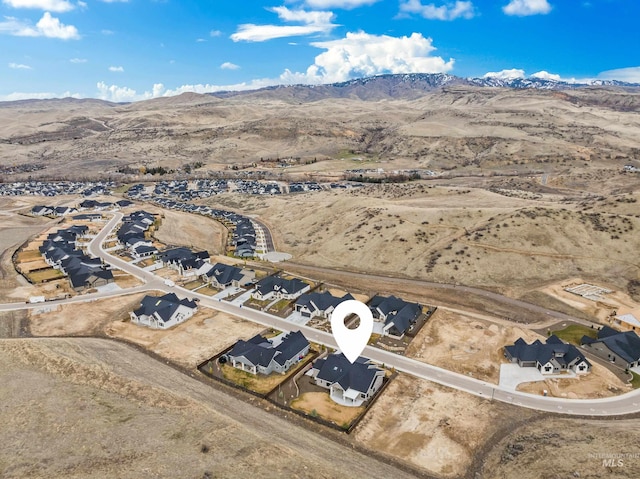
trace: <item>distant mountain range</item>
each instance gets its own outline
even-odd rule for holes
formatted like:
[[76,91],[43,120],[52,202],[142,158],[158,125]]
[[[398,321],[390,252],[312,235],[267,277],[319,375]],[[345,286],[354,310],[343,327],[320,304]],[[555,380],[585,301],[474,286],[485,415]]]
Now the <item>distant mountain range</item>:
[[377,100],[387,98],[400,98],[413,99],[442,88],[454,86],[463,86],[520,89],[561,90],[572,90],[593,87],[614,87],[631,90],[640,89],[640,83],[631,83],[614,80],[592,80],[585,82],[571,82],[533,77],[529,78],[501,78],[497,77],[465,78],[439,73],[435,74],[414,73],[410,74],[389,74],[351,80],[344,82],[321,85],[287,85],[273,86],[251,91],[229,91],[209,93],[218,98],[226,98],[240,96],[276,96],[282,99],[295,99],[301,101],[312,101],[327,98],[351,98],[363,100]]

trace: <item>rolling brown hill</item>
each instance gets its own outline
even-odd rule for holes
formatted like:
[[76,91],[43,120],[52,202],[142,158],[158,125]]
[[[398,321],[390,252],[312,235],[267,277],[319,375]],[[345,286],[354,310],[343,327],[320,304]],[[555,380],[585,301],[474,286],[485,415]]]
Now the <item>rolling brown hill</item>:
[[171,169],[193,161],[202,161],[211,169],[222,169],[231,164],[260,162],[261,158],[299,157],[305,160],[350,160],[317,164],[299,171],[337,171],[354,167],[363,161],[378,162],[394,161],[388,168],[424,168],[472,173],[524,167],[534,169],[554,167],[571,168],[585,161],[614,166],[636,159],[640,152],[640,94],[636,88],[592,87],[564,90],[492,88],[450,82],[443,86],[434,80],[430,84],[396,83],[384,79],[341,86],[298,87],[276,87],[252,92],[204,95],[192,93],[122,105],[94,100],[33,100],[0,104],[0,160],[1,164],[44,163],[48,168],[35,173],[42,177],[79,176],[112,173],[123,166],[163,166]]

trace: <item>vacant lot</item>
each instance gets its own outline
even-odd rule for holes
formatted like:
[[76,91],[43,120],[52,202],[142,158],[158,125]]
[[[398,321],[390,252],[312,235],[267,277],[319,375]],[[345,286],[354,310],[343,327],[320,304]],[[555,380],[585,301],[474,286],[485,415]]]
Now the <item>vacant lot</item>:
[[535,412],[481,399],[428,382],[400,374],[388,387],[355,430],[356,439],[387,454],[399,457],[432,473],[448,477],[463,477],[472,462],[477,451],[495,433],[508,425],[534,417]]
[[530,343],[536,339],[545,339],[538,334],[523,327],[513,326],[505,322],[492,322],[445,310],[440,308],[432,316],[411,343],[407,351],[407,356],[464,374],[470,374],[478,378],[498,384],[500,364],[504,361],[503,347],[513,343],[521,337]]
[[161,225],[154,235],[159,241],[167,245],[177,245],[190,247],[199,250],[204,250],[214,253],[225,252],[223,247],[226,236],[226,229],[218,222],[212,219],[199,215],[167,210],[162,210],[164,216]]
[[240,338],[250,338],[262,331],[265,327],[232,316],[205,308],[201,308],[194,316],[187,321],[167,331],[154,330],[127,322],[112,322],[107,325],[105,330],[108,335],[129,340],[186,367],[193,368],[201,362],[234,343]]
[[34,312],[29,312],[29,322],[32,335],[37,336],[102,335],[106,327],[114,322],[120,322],[129,318],[129,312],[139,307],[143,294],[135,294],[117,298],[59,306],[53,312],[38,314]]

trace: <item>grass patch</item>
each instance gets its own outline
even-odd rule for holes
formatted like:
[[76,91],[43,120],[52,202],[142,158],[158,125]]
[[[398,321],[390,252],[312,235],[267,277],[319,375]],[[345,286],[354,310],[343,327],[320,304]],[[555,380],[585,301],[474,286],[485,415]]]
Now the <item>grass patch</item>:
[[42,259],[42,257],[41,253],[37,250],[28,250],[26,251],[22,251],[18,253],[17,258],[18,262],[28,262],[37,260]]
[[551,332],[561,339],[572,344],[580,345],[580,341],[583,336],[588,336],[592,338],[596,339],[598,331],[594,328],[590,328],[586,326],[580,325],[571,325],[561,330],[553,331]]
[[199,280],[195,280],[187,283],[184,286],[186,289],[193,290],[199,287],[204,285],[205,284],[201,281]]
[[64,277],[63,273],[55,269],[51,268],[49,269],[43,270],[30,273],[27,275],[32,282],[37,283],[57,279]]
[[634,389],[636,389],[640,388],[640,375],[632,371],[628,371],[632,374],[633,378],[630,383]]
[[[297,365],[293,367],[285,374],[273,373],[267,376],[260,374],[254,375],[248,372],[236,368],[228,364],[225,364],[220,366],[224,378],[235,383],[244,388],[261,394],[265,394],[273,389],[277,386],[285,381],[299,369]],[[308,355],[299,362],[302,363],[308,358]]]
[[282,299],[273,305],[270,309],[271,310],[280,311],[284,309],[291,301],[291,300],[286,299]]
[[212,296],[219,293],[220,291],[216,289],[209,286],[206,286],[197,291],[199,292],[197,293],[203,294],[208,296]]

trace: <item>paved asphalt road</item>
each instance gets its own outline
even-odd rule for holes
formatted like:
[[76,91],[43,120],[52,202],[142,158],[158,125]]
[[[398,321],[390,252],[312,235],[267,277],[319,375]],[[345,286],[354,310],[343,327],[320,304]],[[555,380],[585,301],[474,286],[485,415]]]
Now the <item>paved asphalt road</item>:
[[[618,396],[608,398],[587,400],[546,397],[514,391],[464,375],[433,366],[419,361],[379,349],[367,346],[362,354],[379,363],[394,367],[399,371],[484,398],[496,400],[541,411],[588,416],[610,416],[630,414],[640,411],[640,389]],[[197,293],[178,286],[168,286],[155,275],[110,254],[104,251],[100,245],[122,218],[122,213],[116,213],[103,229],[89,245],[89,250],[92,254],[102,257],[104,261],[133,275],[144,281],[146,289],[154,289],[166,292],[175,292],[199,300],[200,305],[240,317],[270,327],[286,331],[293,329],[300,330],[311,341],[334,348],[338,347],[332,335],[306,326],[295,325],[285,320],[261,311],[234,305],[228,302],[215,300],[208,296]],[[490,296],[495,294],[471,288],[456,286],[458,290],[471,289],[475,294],[479,291]],[[21,304],[19,309],[35,306]],[[113,293],[105,293],[103,297],[113,296]],[[98,300],[98,294],[91,297]],[[123,290],[115,293],[122,293],[129,290]],[[59,302],[49,302],[47,304],[54,304]]]

